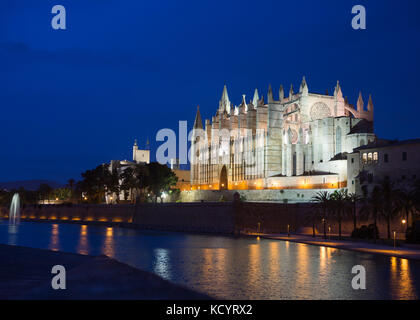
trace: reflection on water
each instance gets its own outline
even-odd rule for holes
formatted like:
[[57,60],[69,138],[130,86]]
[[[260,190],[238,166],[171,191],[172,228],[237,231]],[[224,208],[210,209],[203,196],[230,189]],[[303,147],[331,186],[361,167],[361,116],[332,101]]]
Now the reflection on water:
[[260,266],[261,262],[260,253],[260,239],[256,239],[259,241],[255,244],[253,244],[249,245],[249,249],[248,260],[249,258],[248,266],[249,266],[247,271],[248,279],[247,287],[254,287],[261,277],[261,270]]
[[[331,248],[312,246],[288,242],[251,238],[236,238],[217,236],[191,235],[179,233],[143,232],[135,230],[71,224],[22,223],[17,234],[9,234],[6,226],[0,224],[0,243],[5,243],[95,255],[104,254],[131,265],[154,273],[166,279],[206,293],[218,298],[237,299],[417,299],[420,286],[420,262],[340,250]],[[354,265],[363,265],[366,269],[367,290],[352,290],[351,285],[352,276],[351,270]]]
[[391,291],[395,299],[403,299],[409,296],[418,296],[416,291],[417,291],[413,283],[413,276],[410,269],[410,261],[406,259],[399,259],[392,256],[390,261],[391,267],[390,273],[391,281]]
[[80,229],[80,235],[77,249],[77,253],[85,255],[87,255],[89,254],[88,245],[88,239],[87,234],[88,236],[87,229],[87,225],[82,225]]
[[59,245],[59,224],[52,224],[51,227],[50,243],[48,248],[51,250],[56,251],[60,250]]
[[154,250],[154,256],[155,260],[154,267],[154,272],[158,275],[167,280],[171,280],[170,269],[170,261],[169,254],[168,250],[160,248]]
[[114,251],[114,236],[113,238],[114,231],[112,227],[107,227],[106,230],[106,234],[103,246],[103,254],[104,254],[110,257],[114,257],[115,252]]

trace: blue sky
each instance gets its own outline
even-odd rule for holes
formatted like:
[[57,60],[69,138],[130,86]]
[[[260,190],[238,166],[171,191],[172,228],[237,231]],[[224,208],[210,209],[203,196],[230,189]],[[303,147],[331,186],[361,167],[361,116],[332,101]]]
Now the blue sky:
[[[138,138],[142,146],[148,136],[155,150],[155,133],[162,128],[177,128],[179,120],[193,121],[198,103],[204,119],[214,116],[225,82],[233,104],[239,104],[243,93],[250,99],[255,88],[265,95],[270,82],[275,92],[282,83],[288,92],[291,83],[298,89],[302,75],[306,76],[310,91],[332,93],[337,79],[350,102],[355,103],[360,89],[366,102],[372,92],[375,109],[375,130],[380,137],[402,139],[419,137],[418,123],[419,51],[420,22],[417,18],[420,6],[417,0],[383,1],[330,0],[272,1],[166,1],[67,0],[43,1],[1,0],[0,6],[0,102],[2,113],[0,131],[2,146],[0,150],[0,181],[31,179],[47,179],[65,181],[69,178],[78,179],[80,172],[112,159],[130,158],[133,141]],[[357,4],[365,5],[367,12],[367,30],[356,31],[351,28],[351,8]],[[65,5],[67,13],[67,30],[52,30],[50,9],[57,4]]]

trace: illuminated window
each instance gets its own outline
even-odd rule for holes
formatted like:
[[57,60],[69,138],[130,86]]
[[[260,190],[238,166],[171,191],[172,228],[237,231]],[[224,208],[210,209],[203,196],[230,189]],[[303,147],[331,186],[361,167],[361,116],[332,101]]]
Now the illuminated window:
[[373,159],[374,163],[378,163],[378,152],[374,152],[373,155]]
[[368,163],[372,163],[372,157],[373,159],[372,153],[369,153],[368,156]]
[[364,165],[365,163],[366,165],[368,157],[367,153],[364,153],[362,157],[362,161]]

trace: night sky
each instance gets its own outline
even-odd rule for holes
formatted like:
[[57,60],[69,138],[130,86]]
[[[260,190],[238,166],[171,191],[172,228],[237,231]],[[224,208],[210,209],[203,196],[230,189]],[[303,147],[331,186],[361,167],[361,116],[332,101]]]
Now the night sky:
[[[79,179],[80,172],[112,159],[130,159],[133,140],[138,137],[141,147],[150,136],[152,150],[156,149],[155,134],[161,128],[178,128],[178,120],[188,120],[191,127],[199,103],[203,118],[210,118],[216,111],[224,83],[227,87],[232,103],[239,106],[243,93],[251,100],[255,87],[266,96],[268,85],[272,84],[276,100],[280,83],[288,93],[291,82],[297,90],[304,74],[311,92],[332,93],[338,79],[344,93],[354,105],[360,89],[366,103],[371,92],[375,108],[375,130],[379,137],[403,139],[420,137],[418,113],[419,107],[420,35],[419,0],[383,1],[338,0],[332,1],[301,0],[297,1],[215,1],[65,0],[45,1],[0,0],[0,94],[1,118],[0,181],[32,179],[47,179],[65,182],[69,178]],[[351,28],[352,6],[359,4],[365,5],[367,12],[367,30],[356,31]],[[53,30],[51,26],[51,8],[57,4],[65,5],[67,13],[67,30]]]

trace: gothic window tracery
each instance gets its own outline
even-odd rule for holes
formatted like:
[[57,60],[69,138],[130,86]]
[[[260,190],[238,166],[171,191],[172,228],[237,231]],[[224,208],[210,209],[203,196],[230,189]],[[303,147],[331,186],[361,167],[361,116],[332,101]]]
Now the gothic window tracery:
[[331,116],[331,112],[329,108],[325,103],[321,102],[317,102],[313,104],[310,111],[310,115],[312,120],[317,120],[326,118]]

